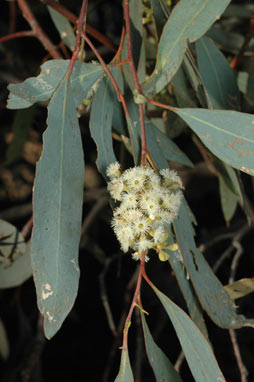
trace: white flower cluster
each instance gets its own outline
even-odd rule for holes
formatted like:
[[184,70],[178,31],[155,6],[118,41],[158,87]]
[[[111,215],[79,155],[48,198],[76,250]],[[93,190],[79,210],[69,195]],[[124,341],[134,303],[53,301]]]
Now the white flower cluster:
[[120,202],[119,207],[114,210],[112,224],[115,233],[121,245],[121,249],[126,253],[131,247],[135,252],[132,257],[137,260],[140,259],[142,252],[152,248],[156,250],[161,258],[160,253],[167,244],[168,235],[166,225],[171,223],[176,216],[181,202],[181,194],[178,189],[183,187],[182,182],[180,178],[174,170],[165,169],[161,170],[159,174],[149,167],[140,166],[128,169],[122,173],[120,168],[120,164],[117,162],[109,165],[106,172],[110,180],[108,185],[108,189],[113,199]]

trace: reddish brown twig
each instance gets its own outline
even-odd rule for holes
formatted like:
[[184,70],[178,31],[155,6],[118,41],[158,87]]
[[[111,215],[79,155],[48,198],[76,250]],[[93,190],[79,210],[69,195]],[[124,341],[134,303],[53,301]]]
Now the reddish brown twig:
[[0,43],[2,43],[12,39],[23,37],[36,37],[34,31],[30,30],[28,31],[23,31],[12,33],[2,37],[0,37]]
[[16,3],[14,1],[10,1],[12,2],[9,2],[9,33],[11,34],[15,32],[16,28]]
[[[122,50],[124,42],[126,30],[125,32],[125,26],[123,25],[121,34],[120,43],[117,51],[112,61],[112,63],[117,62],[121,61],[120,60],[120,57]],[[128,59],[123,62],[127,62],[129,61]]]
[[54,59],[61,59],[62,57],[55,47],[46,34],[42,29],[39,24],[26,0],[17,0],[18,5],[22,13],[24,18],[26,19],[35,35],[37,37],[44,47],[50,54]]
[[68,68],[67,75],[67,81],[69,81],[75,62],[78,56],[79,51],[81,42],[81,38],[83,31],[84,25],[86,18],[86,13],[88,0],[83,0],[79,18],[77,24],[76,42],[75,46],[70,63]]
[[126,103],[122,93],[114,78],[112,74],[108,68],[105,62],[98,52],[97,50],[92,43],[90,39],[86,36],[84,32],[83,31],[82,35],[85,40],[90,47],[92,49],[100,63],[101,63],[103,69],[107,75],[108,75],[117,94],[117,96],[119,100],[122,104],[125,114],[127,118],[131,118],[130,117]]
[[[40,0],[42,3],[49,6],[64,16],[70,21],[75,24],[76,24],[78,20],[77,16],[67,9],[61,4],[54,0]],[[116,51],[116,49],[113,43],[105,36],[99,32],[94,28],[87,24],[86,25],[86,32],[91,35],[91,36],[114,52]]]
[[[128,54],[129,63],[135,85],[136,88],[139,94],[143,96],[143,94],[141,86],[139,82],[139,81],[133,58],[132,49],[131,33],[131,29],[129,9],[129,2],[125,0],[124,0],[123,5],[124,3],[124,14],[126,29],[127,44]],[[145,124],[144,115],[144,105],[140,103],[139,106],[140,123],[141,133],[141,142],[142,146],[141,157],[141,165],[145,166],[146,164],[147,147],[146,140]]]
[[236,68],[240,60],[244,54],[244,53],[248,47],[249,44],[251,39],[254,35],[254,11],[253,11],[250,19],[250,23],[248,33],[239,52],[233,59],[230,64],[231,68],[234,69]]
[[143,251],[140,262],[140,267],[138,279],[136,286],[130,309],[125,322],[123,334],[123,341],[122,350],[125,351],[127,350],[128,332],[129,328],[131,324],[131,320],[133,312],[134,309],[137,304],[137,301],[140,294],[141,283],[142,279],[142,273],[141,269],[144,268],[145,261],[146,251]]

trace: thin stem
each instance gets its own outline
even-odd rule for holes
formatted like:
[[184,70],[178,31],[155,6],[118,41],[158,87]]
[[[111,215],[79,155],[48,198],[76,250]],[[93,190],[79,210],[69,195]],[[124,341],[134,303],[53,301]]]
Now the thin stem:
[[[73,13],[66,8],[61,4],[54,0],[39,0],[45,5],[49,6],[59,13],[61,14],[74,24],[76,24],[78,20],[78,17]],[[116,51],[116,49],[114,45],[109,39],[99,32],[94,28],[87,24],[86,27],[86,32],[88,33],[97,40],[104,45],[114,52]]]
[[123,334],[123,342],[122,349],[125,350],[127,349],[128,333],[129,328],[131,324],[131,320],[133,312],[134,309],[137,304],[138,298],[140,294],[141,283],[142,279],[142,270],[141,272],[142,267],[144,267],[146,252],[145,250],[142,254],[140,262],[140,267],[137,284],[136,287],[132,301],[130,309],[125,322]]
[[12,33],[2,37],[0,37],[0,43],[2,43],[12,39],[23,37],[32,37],[32,36],[36,37],[34,31],[30,30],[29,31],[25,30],[27,31],[23,31]]
[[147,102],[154,105],[162,108],[167,109],[171,111],[176,111],[177,109],[169,105],[164,104],[153,100],[148,98],[146,98]]
[[147,165],[146,164],[147,147],[146,138],[145,122],[144,117],[144,106],[143,104],[139,104],[140,125],[141,131],[141,140],[142,144],[141,159],[141,165],[143,166]]
[[53,44],[49,38],[43,30],[35,17],[31,9],[26,0],[17,0],[18,5],[22,13],[24,18],[26,19],[35,35],[37,37],[44,47],[50,54],[54,59],[62,59],[62,57]]
[[86,36],[84,32],[82,32],[82,36],[93,51],[101,64],[103,69],[110,79],[115,90],[117,94],[117,96],[119,100],[122,104],[126,117],[127,116],[130,118],[129,112],[124,98],[122,93],[115,80],[112,74],[108,68],[105,62],[94,46],[90,39]]
[[236,68],[240,60],[244,54],[244,53],[248,47],[252,37],[254,36],[254,11],[253,11],[251,16],[248,33],[239,52],[233,59],[230,64],[231,68],[234,69]]
[[69,81],[75,62],[78,56],[79,51],[81,42],[81,37],[84,32],[83,30],[85,22],[86,17],[86,13],[88,0],[83,0],[79,18],[77,24],[76,43],[73,52],[71,60],[68,68],[67,75],[67,81]]
[[9,21],[9,31],[10,33],[14,33],[16,29],[16,3],[13,1],[12,0],[9,4],[9,14],[10,12]]
[[[124,0],[123,4],[124,6],[124,14],[126,29],[127,44],[128,54],[129,63],[133,78],[135,86],[137,90],[140,95],[144,95],[140,84],[138,78],[137,73],[134,62],[133,57],[132,51],[133,51],[132,47],[131,34],[131,28],[129,8],[129,2],[126,0]],[[141,155],[141,165],[144,166],[146,165],[147,146],[146,139],[145,123],[144,116],[144,106],[143,104],[139,104],[140,125],[141,131],[141,142],[142,146]]]
[[[123,47],[125,35],[126,34],[125,27],[123,24],[122,29],[120,43],[117,51],[112,61],[113,62],[118,62],[120,59],[120,55]],[[129,59],[125,60],[128,61],[128,60]]]

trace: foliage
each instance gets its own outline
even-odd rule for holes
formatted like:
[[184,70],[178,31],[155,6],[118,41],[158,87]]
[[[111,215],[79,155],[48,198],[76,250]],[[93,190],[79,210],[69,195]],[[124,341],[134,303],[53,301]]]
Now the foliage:
[[[230,330],[254,326],[254,320],[239,314],[232,300],[253,291],[252,279],[243,279],[224,288],[195,242],[194,218],[182,191],[172,191],[182,188],[180,178],[166,186],[167,174],[177,174],[164,169],[184,167],[188,172],[195,166],[189,152],[177,146],[182,133],[189,134],[208,166],[218,178],[222,211],[227,225],[233,218],[236,210],[239,206],[247,216],[249,224],[253,224],[253,209],[249,207],[245,190],[241,180],[241,171],[249,180],[254,174],[254,140],[253,91],[249,84],[253,79],[250,73],[234,70],[247,47],[248,40],[230,65],[231,53],[226,57],[219,48],[224,46],[216,40],[227,32],[219,19],[235,10],[228,0],[180,0],[171,4],[163,0],[141,1],[123,0],[123,26],[118,48],[107,64],[88,36],[92,29],[86,22],[89,18],[89,3],[83,0],[78,19],[58,2],[46,2],[53,22],[72,57],[64,60],[46,35],[38,34],[32,25],[33,13],[25,0],[18,0],[19,8],[32,27],[32,32],[45,46],[52,58],[42,64],[39,75],[9,86],[8,109],[26,109],[37,103],[47,103],[47,128],[43,135],[43,151],[36,167],[33,194],[33,225],[31,246],[14,227],[0,220],[1,237],[0,248],[0,288],[9,288],[21,284],[33,273],[39,309],[44,318],[44,335],[50,340],[57,332],[74,305],[79,285],[79,270],[78,259],[81,230],[84,183],[84,158],[87,154],[83,148],[78,119],[85,108],[86,115],[90,114],[90,131],[97,148],[97,168],[107,182],[110,175],[109,192],[124,204],[132,188],[125,190],[127,175],[142,179],[142,185],[135,193],[135,202],[141,211],[140,222],[146,220],[147,227],[137,235],[137,222],[132,226],[131,237],[127,240],[129,221],[122,223],[127,210],[133,207],[118,208],[114,214],[113,227],[120,240],[122,249],[127,252],[129,247],[136,249],[140,260],[135,293],[124,326],[120,369],[115,381],[130,382],[134,380],[128,348],[128,335],[134,308],[140,310],[147,355],[157,381],[183,381],[181,376],[155,342],[147,324],[141,301],[146,304],[141,291],[141,284],[146,282],[155,293],[172,323],[193,376],[196,382],[223,382],[225,379],[213,353],[203,315],[204,311],[218,327]],[[158,260],[169,261],[186,302],[188,314],[155,286],[147,276],[145,260],[149,250],[149,257],[155,256]],[[159,210],[171,198],[177,197],[177,208],[167,207],[162,211],[175,216],[161,225],[155,225],[160,213],[151,215],[141,198],[153,191],[153,195],[161,191]],[[112,175],[111,171],[117,160],[126,171],[121,175]],[[116,50],[113,44],[103,35],[98,40],[112,50]],[[98,61],[84,62],[90,48]],[[7,163],[15,159],[15,149],[10,146]],[[161,179],[157,173],[163,176],[163,189],[154,184]],[[240,290],[241,284],[248,285],[248,292]],[[17,148],[27,139],[21,135]],[[156,242],[155,235],[161,229],[160,238]],[[71,22],[76,24],[76,37]],[[236,298],[234,288],[240,288]],[[116,201],[110,200],[114,209]]]

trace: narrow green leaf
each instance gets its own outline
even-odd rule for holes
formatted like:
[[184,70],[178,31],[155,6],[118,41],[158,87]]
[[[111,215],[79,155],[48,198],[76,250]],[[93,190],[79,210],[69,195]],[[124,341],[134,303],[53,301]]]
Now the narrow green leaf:
[[[10,92],[8,102],[8,109],[20,109],[29,107],[39,101],[48,101],[64,76],[66,72],[70,62],[69,60],[50,60],[41,66],[41,72],[39,76],[26,79],[23,83],[17,84],[11,84],[7,87]],[[75,62],[71,78],[71,83],[76,106],[79,105],[89,89],[103,73],[101,66],[96,64],[89,64],[77,61]]]
[[199,101],[200,105],[204,108],[212,108],[212,104],[209,96],[207,92],[195,61],[189,49],[187,49],[183,60],[183,67],[188,78],[194,90],[196,96]]
[[237,80],[238,86],[240,90],[244,95],[248,103],[253,106],[254,104],[254,75],[252,75],[246,72],[239,72],[238,75]]
[[220,175],[223,178],[224,182],[231,192],[237,196],[240,204],[242,205],[243,203],[243,198],[238,178],[236,174],[236,171],[230,166],[216,157],[211,154],[210,153],[213,164]]
[[25,281],[32,276],[31,257],[31,247],[30,243],[25,243],[24,237],[18,231],[16,227],[9,223],[3,220],[0,220],[0,288],[10,288],[15,287],[21,285]]
[[212,2],[208,0],[180,0],[174,8],[164,28],[158,48],[157,59],[155,69],[151,76],[143,85],[143,89],[146,94],[155,94],[161,91],[170,81],[178,69],[182,61],[188,41],[192,42],[201,37],[224,11],[231,0],[215,0]]
[[254,116],[250,114],[233,111],[197,109],[189,109],[186,108],[182,109],[173,109],[191,128],[199,137],[204,144],[218,157],[233,167],[242,171],[250,175],[254,175],[254,162],[253,158],[254,154],[254,136],[253,132],[254,128]]
[[180,376],[164,353],[157,345],[154,341],[151,334],[148,326],[146,322],[144,314],[141,309],[141,316],[144,335],[146,349],[149,362],[153,370],[157,382],[181,382],[182,380]]
[[5,164],[8,165],[12,163],[21,156],[23,144],[24,144],[28,136],[29,129],[31,128],[33,120],[35,113],[35,108],[31,108],[27,110],[19,110],[15,113],[15,117],[12,126],[12,132],[14,136],[13,140],[11,142],[8,147],[6,155],[6,159]]
[[219,183],[220,199],[223,213],[225,221],[228,222],[231,220],[236,210],[238,202],[238,198],[227,186],[222,177],[219,177]]
[[[116,159],[113,148],[112,133],[112,122],[113,114],[116,108],[121,108],[121,105],[118,100],[114,89],[108,76],[103,78],[95,95],[92,104],[90,119],[90,126],[91,134],[97,146],[98,157],[97,160],[97,166],[100,172],[106,177],[106,169],[110,163],[116,162]],[[118,84],[122,77],[120,68],[115,68],[111,71]]]
[[170,255],[169,262],[176,275],[177,281],[183,295],[189,311],[191,317],[194,322],[200,330],[207,340],[208,338],[208,334],[203,315],[202,309],[199,302],[190,280],[186,271],[183,263],[180,258],[178,251],[167,251]]
[[[149,121],[147,119],[146,124],[146,132],[147,138],[148,150],[152,156],[153,159],[162,156],[164,157],[166,161],[170,161],[183,164],[190,167],[194,167],[192,163],[186,155],[181,151],[177,145],[157,128]],[[164,168],[168,167],[165,162],[166,167],[162,167]]]
[[[213,26],[207,31],[206,36],[212,39],[216,44],[219,48],[226,52],[232,53],[233,54],[237,54],[241,48],[243,44],[245,39],[243,35],[243,34],[233,32],[221,27],[219,25],[217,26]],[[248,48],[245,50],[248,51]]]
[[162,34],[163,28],[167,20],[169,15],[169,11],[166,5],[164,0],[151,0],[151,4],[152,6],[154,19],[155,21],[158,38],[160,38],[161,34]]
[[214,109],[239,109],[239,93],[236,80],[234,73],[225,57],[215,45],[207,37],[203,37],[196,42],[197,54],[197,60],[200,73],[205,86],[213,105]]
[[193,236],[193,230],[185,204],[182,202],[178,217],[174,221],[174,227],[179,248],[186,268],[191,280],[196,293],[203,308],[217,325],[223,328],[240,328],[244,326],[254,326],[254,320],[247,319],[243,316],[236,313],[231,300],[218,279],[214,274],[203,256],[197,248]]
[[248,19],[248,20],[251,18],[252,14],[250,7],[249,9],[247,2],[246,4],[242,3],[244,4],[230,4],[226,10],[224,14],[224,17],[228,17],[229,18],[234,17]]
[[127,89],[125,93],[126,102],[130,116],[130,117],[126,116],[127,126],[129,134],[129,136],[131,140],[132,152],[135,165],[139,165],[141,156],[141,152],[140,131],[140,119],[139,112],[137,104],[134,103],[133,96],[129,89]]
[[62,15],[49,6],[48,5],[48,10],[56,28],[58,30],[60,37],[71,51],[73,51],[74,47],[75,47],[76,39],[73,29],[69,21]]
[[48,107],[48,127],[43,137],[44,147],[42,155],[37,167],[33,198],[34,214],[34,226],[32,238],[32,264],[37,293],[37,299],[39,308],[44,317],[44,329],[47,338],[51,338],[58,330],[72,307],[77,293],[79,277],[78,256],[79,241],[80,237],[84,178],[84,168],[83,151],[76,110],[71,90],[66,79],[64,79],[53,96]]
[[178,106],[183,108],[186,107],[193,107],[197,106],[197,102],[195,102],[193,89],[192,90],[187,82],[187,77],[186,79],[185,73],[182,66],[181,66],[175,75],[172,80],[173,88],[174,86],[174,91],[177,101]]
[[128,349],[122,350],[120,369],[119,372],[114,382],[134,382],[133,374],[131,368],[128,352]]
[[209,344],[200,331],[187,314],[174,303],[165,295],[158,290],[154,285],[151,285],[154,291],[164,307],[174,327],[180,342],[187,361],[196,382],[226,382],[222,373],[219,367]]
[[241,189],[238,178],[236,172],[233,168],[210,153],[211,158],[214,166],[217,171],[219,180],[219,185],[220,197],[222,209],[223,214],[226,222],[229,222],[233,216],[236,209],[238,203],[242,206],[244,205],[243,200]]

